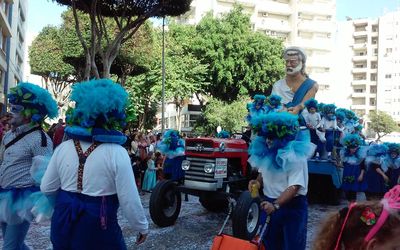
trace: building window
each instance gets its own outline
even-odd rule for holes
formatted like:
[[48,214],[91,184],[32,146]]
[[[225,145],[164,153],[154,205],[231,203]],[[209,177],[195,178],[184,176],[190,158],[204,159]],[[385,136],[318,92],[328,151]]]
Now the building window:
[[390,79],[391,78],[391,74],[386,74],[385,77],[386,79]]
[[386,53],[392,53],[392,48],[386,48]]
[[370,93],[376,93],[377,91],[377,90],[376,86],[370,86]]

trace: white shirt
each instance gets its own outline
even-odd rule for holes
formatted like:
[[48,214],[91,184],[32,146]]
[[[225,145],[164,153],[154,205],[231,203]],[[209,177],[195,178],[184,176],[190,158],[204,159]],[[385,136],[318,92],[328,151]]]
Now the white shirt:
[[298,161],[294,167],[290,170],[286,172],[274,170],[269,170],[265,168],[259,168],[259,173],[261,173],[263,182],[263,191],[266,196],[270,198],[275,199],[279,197],[289,186],[297,185],[301,186],[297,194],[298,195],[306,195],[308,187],[308,167],[306,159],[305,161]]
[[304,117],[306,124],[307,124],[311,125],[313,129],[316,129],[320,127],[321,119],[321,117],[319,113],[316,112],[312,114],[311,113],[307,113]]
[[324,129],[338,129],[337,123],[336,119],[330,120],[329,120],[324,117],[323,117],[321,121],[321,124]]
[[[123,212],[132,228],[143,234],[148,233],[148,222],[143,209],[135,182],[130,160],[126,149],[119,145],[108,143],[101,144],[89,155],[85,164],[83,175],[83,189],[81,193],[90,196],[100,196],[117,194],[119,202]],[[57,147],[50,161],[47,169],[41,183],[41,191],[45,193],[51,193],[60,189],[71,192],[77,192],[77,177],[79,162],[78,155],[74,146],[73,140],[68,140]],[[81,146],[84,152],[88,149],[91,144],[87,142],[81,141]]]
[[294,96],[294,94],[291,90],[287,84],[285,79],[281,79],[274,84],[273,87],[271,94],[277,95],[281,97],[282,97],[281,103],[284,104],[286,104],[292,101]]

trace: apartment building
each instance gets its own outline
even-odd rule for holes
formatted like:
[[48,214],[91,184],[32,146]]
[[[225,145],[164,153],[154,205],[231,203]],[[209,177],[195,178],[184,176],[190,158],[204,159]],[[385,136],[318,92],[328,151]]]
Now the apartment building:
[[23,79],[23,68],[25,52],[25,47],[27,0],[0,0],[0,26],[1,30],[0,39],[0,81],[1,85],[0,92],[0,102],[3,110],[9,88],[14,86]]
[[378,46],[377,84],[376,88],[377,92],[376,107],[379,110],[384,111],[391,115],[396,121],[400,123],[400,9],[399,11],[388,13],[379,18],[379,36],[377,40]]
[[333,71],[337,73],[335,79],[338,89],[337,94],[339,94],[341,88],[345,94],[350,88],[350,95],[345,95],[341,96],[341,103],[350,103],[350,105],[338,105],[343,107],[350,108],[360,116],[366,119],[369,113],[377,110],[384,111],[391,115],[396,121],[400,122],[400,11],[385,14],[379,18],[371,19],[363,19],[349,20],[338,24],[337,40],[335,43],[336,65]]
[[229,12],[233,7],[235,3],[242,5],[245,12],[251,15],[251,19],[252,27],[255,31],[264,33],[273,37],[280,38],[286,46],[294,45],[304,48],[308,56],[306,72],[319,83],[320,89],[318,93],[317,99],[324,102],[331,102],[335,99],[329,94],[332,83],[331,71],[332,65],[333,35],[335,31],[336,0],[300,0],[296,1],[286,0],[193,0],[190,10],[178,20],[183,23],[194,24],[198,23],[206,13],[212,11],[213,15],[217,17],[224,13]]

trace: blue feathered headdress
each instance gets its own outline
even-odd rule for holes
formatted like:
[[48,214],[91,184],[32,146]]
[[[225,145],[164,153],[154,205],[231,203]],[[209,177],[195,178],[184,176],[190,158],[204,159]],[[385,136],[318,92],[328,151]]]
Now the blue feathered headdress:
[[394,153],[400,155],[400,144],[398,143],[385,143],[386,147],[387,145],[388,151],[389,154]]
[[184,155],[185,145],[184,141],[180,136],[179,131],[175,130],[169,130],[165,132],[161,142],[159,143],[158,148],[160,152],[167,156],[169,158],[173,158],[177,156],[181,156]]
[[282,97],[281,97],[278,95],[270,95],[269,97],[268,95],[267,101],[269,105],[273,107],[277,107],[281,106],[281,103]]
[[336,106],[333,104],[326,104],[325,106],[324,104],[322,111],[325,116],[329,114],[335,114],[335,112]]
[[363,127],[361,124],[359,124],[353,128],[355,129],[353,130],[360,132],[358,131],[362,131]]
[[263,106],[266,99],[266,96],[264,95],[260,95],[258,94],[254,96],[253,99],[254,105],[256,105]]
[[48,91],[44,89],[37,85],[31,83],[25,82],[21,82],[15,87],[10,89],[10,92],[7,96],[10,104],[16,105],[20,105],[24,107],[23,115],[27,116],[31,116],[31,121],[37,123],[41,123],[46,117],[53,118],[57,117],[58,113],[58,107],[56,102]]
[[217,134],[217,138],[230,138],[230,133],[227,131],[223,130],[221,131]]
[[123,144],[126,140],[126,136],[120,132],[126,125],[126,117],[125,110],[128,100],[128,95],[122,86],[109,79],[99,79],[86,82],[77,83],[72,86],[72,91],[70,99],[75,102],[75,108],[68,110],[66,117],[66,121],[68,125],[66,132],[71,134],[75,134],[86,137],[81,139],[89,139],[91,136],[93,140]]
[[337,112],[343,112],[345,116],[345,118],[346,120],[355,122],[358,121],[358,117],[357,116],[353,111],[343,108],[340,108],[335,111]]
[[342,140],[341,144],[348,148],[354,148],[358,147],[363,144],[363,141],[361,137],[357,134],[350,134],[346,136],[342,139]]
[[384,144],[373,144],[369,146],[368,150],[367,155],[370,156],[378,157],[383,156],[387,153],[388,149],[388,146]]
[[344,122],[345,117],[345,113],[342,111],[336,111],[336,114],[335,115],[337,120],[341,120],[339,121]]
[[304,103],[304,104],[307,109],[309,110],[311,108],[316,108],[314,109],[318,110],[318,101],[313,98],[312,98],[308,100]]
[[324,106],[327,105],[321,102],[317,104],[317,110],[321,112],[322,112],[322,111],[324,108]]
[[281,141],[283,145],[292,140],[294,140],[295,137],[299,128],[298,116],[285,112],[274,112],[269,114],[258,116],[253,125],[258,135],[265,137],[272,140],[277,140]]

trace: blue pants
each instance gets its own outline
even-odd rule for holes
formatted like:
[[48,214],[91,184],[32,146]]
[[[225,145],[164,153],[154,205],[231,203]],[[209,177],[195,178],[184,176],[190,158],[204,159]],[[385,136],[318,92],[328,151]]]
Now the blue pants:
[[[274,212],[270,215],[270,221],[263,239],[264,244],[268,250],[304,250],[306,247],[307,225],[308,212],[307,209],[307,200],[306,196],[301,196],[301,195],[294,198],[288,203],[284,205],[278,210]],[[276,199],[266,198],[267,201],[272,202]],[[261,216],[265,218],[266,213],[262,212]]]
[[[88,250],[95,249],[97,250],[102,249],[125,250],[126,247],[120,226],[118,225],[117,212],[119,206],[118,199],[116,195],[105,196],[105,200],[101,197],[94,197],[60,190],[58,195],[51,223],[51,241],[55,250],[79,250],[83,249]],[[106,227],[102,226],[101,217],[102,212],[106,216],[102,218],[106,223]]]
[[3,250],[29,250],[29,247],[26,246],[24,242],[26,236],[29,229],[30,224],[27,220],[22,223],[14,225],[10,225],[6,223],[2,222],[1,224],[3,240]]

